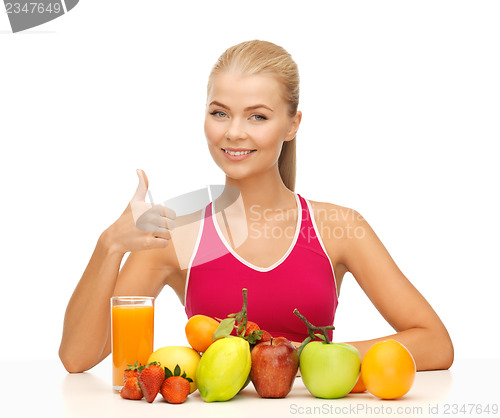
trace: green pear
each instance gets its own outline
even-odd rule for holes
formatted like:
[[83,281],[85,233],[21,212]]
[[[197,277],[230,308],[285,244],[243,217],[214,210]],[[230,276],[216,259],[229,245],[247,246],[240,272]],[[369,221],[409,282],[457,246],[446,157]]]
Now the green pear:
[[223,401],[229,400],[237,394],[245,383],[249,375],[251,367],[251,357],[249,344],[245,339],[238,337],[230,336],[217,340],[211,344],[202,356],[197,368],[196,375],[196,383],[202,399],[206,402]]

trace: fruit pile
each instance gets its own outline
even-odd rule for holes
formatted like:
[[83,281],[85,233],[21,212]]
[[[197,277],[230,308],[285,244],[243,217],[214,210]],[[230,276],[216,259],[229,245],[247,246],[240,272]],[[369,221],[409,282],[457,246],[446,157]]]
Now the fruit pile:
[[304,385],[314,397],[332,399],[341,398],[350,393],[368,392],[382,399],[394,399],[405,395],[412,386],[416,370],[413,358],[407,349],[394,339],[374,344],[368,351],[362,361],[358,350],[350,344],[329,342],[327,330],[334,330],[333,326],[319,327],[313,325],[295,309],[294,314],[304,322],[308,330],[308,336],[298,349],[284,337],[273,338],[269,332],[261,329],[256,323],[247,320],[247,291],[243,288],[243,304],[240,312],[231,314],[222,319],[197,314],[188,320],[185,329],[187,339],[191,347],[163,347],[151,354],[147,367],[132,365],[124,374],[124,386],[119,395],[127,399],[145,399],[152,403],[159,392],[168,403],[183,403],[190,393],[198,389],[204,402],[229,401],[252,381],[257,393],[264,398],[284,398],[290,393],[299,367]]
[[[334,327],[317,327],[313,325],[296,310],[294,312],[307,326],[309,335],[299,348],[301,374],[304,384],[311,394],[319,398],[335,399],[344,397],[349,393],[360,393],[368,390],[373,395],[382,399],[396,399],[406,394],[412,386],[416,372],[416,366],[413,358],[409,351],[400,343],[392,339],[375,343],[367,352],[361,362],[359,351],[351,344],[333,343],[328,340],[326,330]],[[314,333],[319,330],[321,334]]]
[[247,320],[247,290],[243,288],[243,303],[241,311],[237,313],[229,314],[227,318],[216,320],[203,315],[196,315],[190,318],[186,326],[186,334],[188,341],[193,348],[203,353],[197,369],[195,380],[202,399],[207,402],[230,400],[252,381],[260,397],[273,398],[285,397],[291,390],[298,368],[299,360],[297,352],[292,343],[283,337],[273,338],[270,333],[265,330],[261,330],[258,324]]

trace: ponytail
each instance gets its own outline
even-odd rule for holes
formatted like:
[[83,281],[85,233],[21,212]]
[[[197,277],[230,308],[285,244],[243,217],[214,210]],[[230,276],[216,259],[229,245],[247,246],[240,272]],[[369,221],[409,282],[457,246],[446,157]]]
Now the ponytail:
[[288,189],[295,192],[296,168],[296,138],[292,139],[294,140],[284,142],[282,148],[279,158],[278,162],[279,172],[283,182]]

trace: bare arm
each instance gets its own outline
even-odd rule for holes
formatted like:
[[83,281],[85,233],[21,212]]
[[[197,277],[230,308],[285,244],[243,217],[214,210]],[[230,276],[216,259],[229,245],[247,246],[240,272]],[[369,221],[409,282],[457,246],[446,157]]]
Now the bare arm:
[[99,362],[103,357],[103,352],[109,330],[109,300],[113,294],[123,254],[111,252],[102,235],[97,244],[93,254],[67,306],[64,321],[63,334],[59,351],[60,358],[65,368],[70,372],[79,372],[87,370]]
[[[131,202],[120,218],[101,235],[89,262],[68,304],[65,315],[62,338],[59,351],[60,358],[65,368],[70,372],[79,372],[87,370],[97,364],[110,353],[110,298],[114,295],[136,295],[157,296],[167,280],[170,270],[163,268],[154,268],[160,263],[164,263],[168,258],[161,257],[163,252],[173,253],[172,249],[166,250],[170,237],[165,217],[157,217],[161,220],[165,220],[165,227],[149,232],[137,229],[132,213]],[[147,179],[144,174],[134,198],[143,199],[147,190]],[[120,265],[124,255],[127,251],[133,251],[128,258],[121,273]]]
[[[343,228],[350,228],[351,233],[346,232],[341,240],[336,243],[325,241],[325,245],[329,253],[336,254],[336,262],[345,265],[348,271],[352,273],[360,286],[377,309],[387,321],[395,330],[395,334],[371,340],[351,342],[359,350],[362,357],[374,343],[389,338],[395,339],[407,347],[415,359],[417,370],[448,369],[453,362],[454,354],[453,346],[449,335],[444,325],[436,313],[427,301],[402,273],[384,246],[370,226],[360,214],[347,208],[341,209],[351,213],[343,218]],[[358,234],[352,234],[355,229]]]

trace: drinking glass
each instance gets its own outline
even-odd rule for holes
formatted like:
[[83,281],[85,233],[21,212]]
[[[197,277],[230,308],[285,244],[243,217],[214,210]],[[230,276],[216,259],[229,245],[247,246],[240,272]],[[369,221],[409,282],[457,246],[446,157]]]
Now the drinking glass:
[[123,374],[128,365],[132,365],[136,362],[145,366],[149,357],[153,351],[154,327],[154,297],[132,296],[117,296],[111,298],[111,343],[113,370],[113,390],[120,390],[123,385]]

